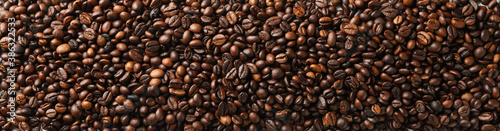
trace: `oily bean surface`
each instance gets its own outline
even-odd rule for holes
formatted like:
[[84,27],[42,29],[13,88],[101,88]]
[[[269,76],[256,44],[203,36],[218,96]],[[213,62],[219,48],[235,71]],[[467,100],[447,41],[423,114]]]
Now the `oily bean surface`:
[[500,130],[500,5],[497,0],[237,0],[42,0],[5,0],[0,3],[0,99],[0,130],[67,131],[158,131],[171,130],[202,131],[206,130],[297,131],[370,130],[451,130],[491,131]]

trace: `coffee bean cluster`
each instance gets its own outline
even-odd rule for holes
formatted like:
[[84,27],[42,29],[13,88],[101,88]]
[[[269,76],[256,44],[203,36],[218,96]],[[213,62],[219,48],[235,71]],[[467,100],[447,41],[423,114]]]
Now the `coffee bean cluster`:
[[[393,130],[470,130],[492,131],[500,130],[500,28],[500,4],[494,0],[393,0],[116,0],[2,0],[0,4],[0,43],[1,53],[0,77],[6,79],[0,82],[0,130],[27,131],[109,131],[202,130],[233,131],[248,130],[252,131]],[[11,116],[8,112],[11,98],[15,98],[15,119],[7,121]],[[16,84],[11,85],[7,75],[16,74]],[[7,92],[12,86],[18,91],[14,96]],[[7,70],[13,64],[17,70]],[[9,45],[10,40],[15,40],[15,45]],[[12,17],[16,21],[8,22]]]

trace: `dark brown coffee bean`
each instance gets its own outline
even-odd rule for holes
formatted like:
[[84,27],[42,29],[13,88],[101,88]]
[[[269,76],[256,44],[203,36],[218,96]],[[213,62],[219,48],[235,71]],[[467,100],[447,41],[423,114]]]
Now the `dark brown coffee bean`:
[[90,25],[91,24],[93,20],[92,16],[88,13],[86,12],[84,12],[79,15],[80,22],[81,22],[86,25]]
[[237,21],[238,23],[238,17],[234,11],[229,11],[228,13],[227,11],[226,18],[229,23],[229,24],[234,25]]
[[238,68],[238,77],[241,79],[243,79],[247,77],[249,73],[249,69],[247,65],[244,64],[242,65]]
[[470,108],[467,106],[463,106],[458,109],[458,114],[461,116],[465,116],[469,115],[470,112]]
[[399,35],[402,37],[406,37],[410,35],[412,31],[412,29],[408,26],[402,26],[400,29],[399,27],[398,34]]
[[218,34],[216,35],[212,38],[212,42],[215,43],[213,44],[219,46],[224,44],[226,41],[226,36],[225,36],[222,34]]
[[323,26],[327,26],[331,24],[332,24],[332,18],[330,17],[321,17],[319,20],[319,24]]
[[324,7],[328,6],[328,1],[326,0],[316,0],[315,2],[316,6],[318,6],[320,8],[326,8]]
[[181,23],[181,18],[179,16],[176,15],[172,16],[169,20],[168,25],[171,27],[176,27],[180,26],[182,22]]
[[261,33],[260,31],[258,35],[261,40],[265,40],[266,41],[271,39],[271,35],[267,32],[265,31],[261,31]]
[[383,29],[383,25],[380,23],[375,23],[373,26],[372,30],[375,35],[378,35],[382,33]]
[[353,24],[348,24],[344,26],[344,32],[347,34],[352,35],[356,35],[358,32],[358,26],[357,26]]
[[142,62],[143,60],[143,55],[137,51],[133,50],[129,50],[128,55],[129,53],[129,57],[133,60],[137,62]]
[[274,26],[280,24],[280,23],[282,19],[278,16],[274,16],[272,17],[271,17],[266,20],[266,24],[271,25],[269,26]]
[[460,29],[465,27],[465,23],[463,19],[456,18],[452,18],[451,23],[451,25],[455,27],[456,28]]
[[485,113],[481,113],[478,117],[479,120],[482,121],[488,122],[489,121],[493,120],[493,116],[492,113],[488,112],[483,112]]
[[456,38],[458,34],[458,33],[457,29],[453,26],[451,26],[451,25],[447,27],[447,32],[448,36],[452,38]]
[[298,17],[303,17],[305,15],[306,11],[304,8],[305,8],[302,2],[298,2],[294,5],[293,9],[293,13]]
[[226,75],[225,78],[231,80],[235,79],[237,77],[238,71],[236,68],[233,68],[230,70],[229,71]]
[[431,29],[435,30],[439,28],[440,26],[440,24],[438,20],[434,19],[429,19],[427,22],[427,27],[429,27]]
[[95,30],[91,29],[92,28],[89,28],[85,29],[85,30],[83,34],[84,37],[88,40],[95,40],[93,39],[97,38],[97,36]]
[[473,5],[465,5],[464,7],[463,5],[462,12],[461,11],[462,15],[467,16],[471,15],[473,13],[474,9],[472,6]]
[[275,61],[278,63],[283,64],[287,62],[288,61],[288,57],[285,53],[281,53],[277,55],[276,54]]
[[486,50],[484,47],[479,47],[474,50],[474,54],[475,58],[481,58],[485,55],[487,51]]
[[431,41],[432,40],[430,35],[426,32],[421,31],[417,33],[417,38],[419,43],[423,45],[428,45]]
[[390,7],[383,9],[382,12],[386,17],[391,18],[395,18],[396,16],[396,14],[397,16],[399,12],[395,9]]
[[160,48],[160,45],[158,41],[148,41],[145,46],[146,46],[146,47],[145,51],[147,55],[150,54],[152,55],[150,56],[156,56],[152,54],[154,54],[158,52]]

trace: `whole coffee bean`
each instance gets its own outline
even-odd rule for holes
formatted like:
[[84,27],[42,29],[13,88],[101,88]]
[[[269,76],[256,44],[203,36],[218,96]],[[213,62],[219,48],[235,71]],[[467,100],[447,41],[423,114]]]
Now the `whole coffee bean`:
[[97,36],[95,30],[92,29],[92,28],[89,28],[85,29],[85,30],[83,34],[84,37],[88,40],[93,40],[97,38]]
[[470,112],[470,110],[468,106],[463,106],[458,109],[458,114],[461,116],[467,116]]
[[147,52],[145,53],[151,56],[155,56],[157,52],[158,52],[161,47],[160,48],[160,43],[157,41],[148,41],[145,46],[146,46],[145,52]]
[[249,69],[247,65],[244,64],[242,65],[238,68],[238,77],[241,79],[243,79],[247,77],[249,73]]
[[305,15],[306,11],[306,9],[304,9],[304,6],[302,2],[297,2],[293,7],[293,13],[298,17],[303,17]]
[[486,52],[487,52],[485,48],[483,47],[479,47],[474,50],[474,54],[475,58],[482,58],[485,54],[486,56]]
[[[0,125],[3,130],[128,130],[263,130],[413,130],[497,130],[500,89],[497,85],[499,78],[498,64],[500,57],[498,24],[500,20],[498,2],[493,0],[456,0],[452,1],[420,0],[346,0],[311,0],[307,1],[287,0],[188,0],[183,2],[167,0],[106,0],[74,1],[44,0],[40,2],[4,1],[0,13],[0,40],[1,56],[0,77],[5,78],[0,84]],[[8,96],[14,96],[16,106],[14,122],[7,119],[9,103]]]
[[[331,24],[332,22],[332,18],[330,17],[321,17],[319,20],[319,24],[323,26],[327,26]],[[319,0],[321,1],[323,0]]]
[[383,26],[382,23],[375,23],[373,26],[372,30],[375,35],[377,35],[381,34],[383,30]]
[[402,26],[400,29],[399,27],[398,34],[399,35],[402,37],[406,37],[410,35],[412,31],[412,29],[408,26]]
[[56,52],[59,54],[63,54],[68,52],[72,50],[71,49],[69,45],[70,44],[63,44],[59,45],[56,49]]
[[382,10],[382,13],[387,17],[391,18],[395,18],[396,16],[397,14],[398,16],[398,11],[396,9],[389,7],[390,8],[386,8]]
[[84,12],[80,14],[79,17],[80,21],[84,24],[86,25],[90,25],[93,20],[92,16],[88,13],[86,12]]
[[455,18],[454,17],[451,21],[451,25],[455,27],[456,28],[460,28],[458,29],[463,28],[465,27],[465,23],[463,19]]
[[318,6],[320,8],[324,8],[328,5],[328,1],[326,0],[316,0],[315,2],[316,6]]
[[215,45],[219,46],[225,43],[226,41],[226,36],[225,36],[222,34],[218,34],[216,35],[212,38],[213,40],[212,41],[214,44]]
[[465,16],[468,16],[472,14],[474,10],[474,8],[470,5],[467,5],[463,6],[462,10],[462,14]]
[[429,19],[427,22],[427,27],[429,27],[429,28],[434,30],[439,28],[440,26],[440,24],[438,20],[434,19]]
[[432,40],[430,35],[426,32],[421,31],[417,33],[417,38],[419,43],[423,45],[428,45]]
[[371,110],[375,115],[381,115],[381,109],[379,105],[375,104],[376,105],[372,105]]
[[128,53],[130,58],[135,61],[138,62],[142,62],[143,60],[143,55],[137,51],[133,50],[129,50]]
[[238,17],[234,11],[229,11],[226,15],[227,21],[228,19],[229,24],[233,25],[234,24],[238,21]]
[[274,26],[280,24],[280,23],[282,19],[278,16],[274,16],[272,17],[271,17],[266,20],[266,24],[271,25],[269,26]]
[[352,35],[356,35],[358,32],[358,26],[353,24],[348,24],[344,26],[344,32],[347,34]]
[[46,112],[47,117],[51,118],[55,118],[57,114],[58,113],[54,110],[56,109],[48,109]]

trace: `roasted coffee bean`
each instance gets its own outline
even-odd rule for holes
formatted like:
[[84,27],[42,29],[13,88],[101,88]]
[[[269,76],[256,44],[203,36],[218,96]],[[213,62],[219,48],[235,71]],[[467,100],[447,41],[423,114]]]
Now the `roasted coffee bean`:
[[224,44],[226,41],[226,36],[225,36],[222,34],[218,34],[214,36],[212,40],[212,41],[214,44],[215,45],[219,46]]
[[[331,24],[332,24],[332,18],[330,17],[322,17],[318,20],[320,25],[327,26]],[[319,0],[321,1],[323,0]]]
[[398,15],[398,11],[396,9],[389,7],[384,9],[383,8],[382,12],[386,17],[391,18],[397,17],[395,16]]
[[428,45],[432,40],[430,35],[426,32],[421,31],[417,33],[417,39],[420,44],[424,45]]
[[399,35],[402,37],[406,37],[410,35],[412,31],[412,29],[408,26],[402,26],[400,29],[399,27],[398,34]]
[[130,58],[134,61],[138,62],[142,62],[143,60],[143,55],[137,51],[133,50],[129,50],[128,54]]
[[0,94],[0,128],[4,130],[128,130],[284,130],[494,130],[498,129],[499,87],[498,89],[500,55],[498,26],[500,21],[498,1],[488,0],[456,0],[452,1],[420,0],[334,0],[330,1],[324,0],[189,0],[184,2],[167,0],[108,0],[72,1],[46,0],[39,2],[7,0],[0,11],[0,62],[1,89]]
[[278,16],[274,16],[272,17],[271,17],[266,20],[266,24],[268,24],[270,26],[274,26],[280,24],[281,20],[282,19]]
[[358,32],[358,26],[357,26],[353,24],[348,24],[344,26],[344,32],[350,35],[356,35]]
[[83,34],[84,37],[88,40],[95,40],[93,39],[97,38],[97,36],[95,30],[91,28],[87,28],[87,30],[86,28]]
[[375,35],[377,35],[381,34],[383,30],[383,26],[382,23],[375,23],[373,26],[372,30]]
[[328,5],[328,1],[326,0],[316,0],[315,2],[316,6],[318,6],[320,8],[324,8]]
[[303,17],[306,13],[306,9],[303,9],[306,7],[304,7],[305,5],[301,2],[297,2],[293,7],[293,12],[295,15],[295,16],[299,17]]

